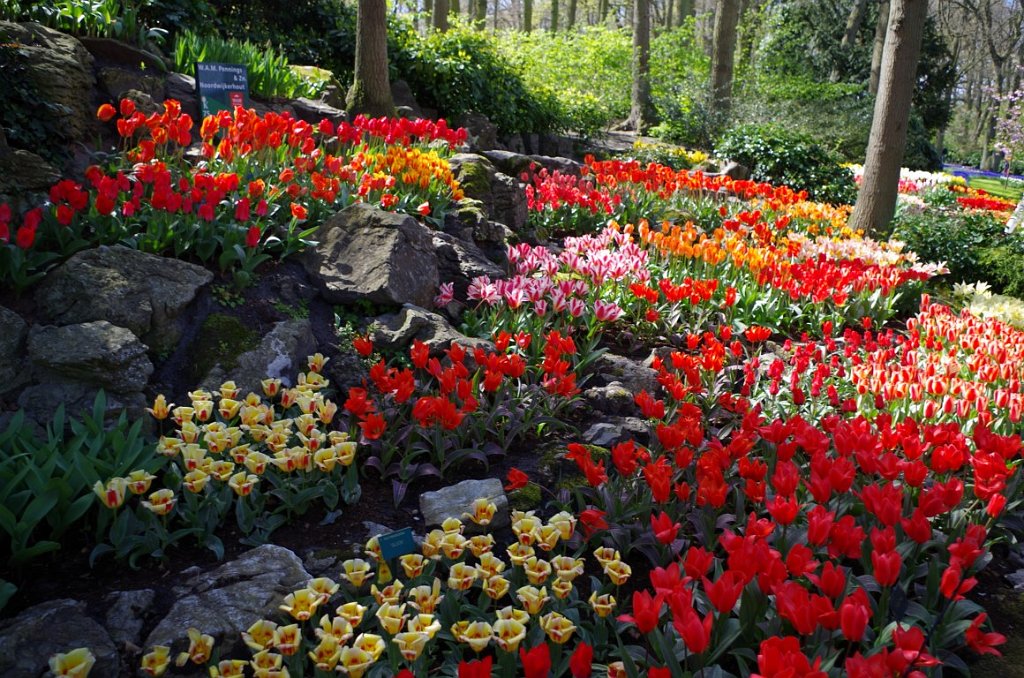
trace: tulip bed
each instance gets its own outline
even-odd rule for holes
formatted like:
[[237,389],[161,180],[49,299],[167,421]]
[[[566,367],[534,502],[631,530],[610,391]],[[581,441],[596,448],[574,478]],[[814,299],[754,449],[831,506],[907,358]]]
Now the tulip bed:
[[[176,408],[159,399],[151,412],[166,429],[156,449],[168,457],[162,470],[102,482],[95,488],[115,525],[129,493],[150,494],[130,515],[153,514],[152,532],[170,536],[208,514],[211,529],[232,504],[256,540],[290,517],[290,501],[358,501],[358,472],[393,480],[397,500],[414,481],[503,454],[527,454],[543,435],[555,435],[576,478],[531,511],[513,511],[511,532],[490,529],[497,507],[481,498],[470,512],[427,533],[415,552],[386,562],[376,536],[332,578],[316,578],[284,598],[279,618],[255,620],[243,636],[251,657],[223,658],[203,629],[189,629],[189,646],[146,648],[140,670],[153,677],[187,664],[208,665],[210,675],[489,676],[873,676],[920,676],[968,670],[967,653],[996,654],[1005,637],[990,629],[985,609],[968,598],[996,542],[1013,538],[1019,504],[1024,331],[935,303],[921,286],[942,267],[919,262],[897,242],[877,242],[845,228],[846,208],[808,202],[804,195],[782,188],[630,162],[588,160],[582,177],[540,171],[528,176],[532,225],[541,232],[571,234],[558,246],[511,245],[509,278],[474,280],[466,295],[465,333],[491,340],[494,348],[453,346],[442,353],[416,342],[407,356],[383,356],[366,336],[352,345],[372,365],[367,383],[330,402],[317,355],[294,388],[266,382],[263,395],[241,397],[230,383],[216,393],[192,392],[190,406]],[[650,357],[658,387],[631,394],[644,429],[607,449],[580,444],[565,413],[609,349]],[[92,657],[85,648],[51,660],[56,675],[85,675]],[[205,150],[212,162],[248,156],[239,148]],[[532,480],[513,467],[506,489],[522,493]],[[920,301],[897,326],[901,297]],[[455,299],[452,285],[442,285],[436,303],[444,307]]]
[[117,108],[105,103],[96,114],[102,121],[114,124],[122,146],[106,166],[93,165],[86,171],[86,184],[64,179],[51,188],[48,203],[18,213],[8,204],[0,204],[0,286],[23,290],[41,278],[49,268],[79,250],[102,244],[122,243],[149,252],[196,259],[233,274],[238,285],[248,285],[257,266],[272,257],[284,258],[306,247],[318,221],[355,201],[374,203],[384,209],[403,211],[440,224],[448,207],[463,197],[446,159],[451,149],[466,139],[465,129],[453,130],[441,121],[357,117],[352,123],[310,125],[287,114],[268,113],[262,116],[241,108],[205,118],[200,125],[201,151],[196,158],[183,153],[192,140],[193,121],[173,99],[165,102],[161,113],[144,114],[127,98]]

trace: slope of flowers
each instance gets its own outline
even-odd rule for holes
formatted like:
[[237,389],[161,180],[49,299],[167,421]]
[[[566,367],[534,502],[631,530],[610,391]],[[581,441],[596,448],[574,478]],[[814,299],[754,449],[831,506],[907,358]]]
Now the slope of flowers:
[[15,215],[9,205],[0,205],[0,286],[23,289],[42,276],[48,268],[78,250],[99,244],[122,243],[143,250],[216,263],[221,270],[235,272],[239,283],[248,283],[255,267],[272,256],[285,257],[305,247],[318,219],[356,201],[371,202],[385,209],[403,211],[434,221],[443,220],[446,208],[463,196],[447,162],[447,151],[466,140],[466,130],[451,130],[443,120],[368,119],[360,115],[351,123],[335,125],[326,120],[315,126],[283,113],[258,114],[240,108],[205,118],[200,125],[202,147],[198,158],[185,155],[184,150],[191,142],[194,123],[175,100],[164,102],[164,112],[145,115],[128,99],[121,101],[119,112],[107,103],[97,112],[101,120],[113,122],[122,141],[121,151],[109,167],[90,166],[84,184],[64,179],[50,190],[48,203]]

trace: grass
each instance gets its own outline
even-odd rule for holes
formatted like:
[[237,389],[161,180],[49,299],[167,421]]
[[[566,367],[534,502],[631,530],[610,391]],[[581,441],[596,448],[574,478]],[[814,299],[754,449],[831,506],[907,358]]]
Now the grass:
[[1014,202],[1019,202],[1024,192],[1024,183],[1016,181],[1005,182],[1001,179],[997,179],[985,177],[972,177],[968,184],[973,188],[983,190],[992,195],[1001,198]]

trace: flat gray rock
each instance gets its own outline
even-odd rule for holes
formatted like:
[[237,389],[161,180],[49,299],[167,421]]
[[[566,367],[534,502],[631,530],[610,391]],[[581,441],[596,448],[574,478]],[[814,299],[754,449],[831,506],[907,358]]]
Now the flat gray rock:
[[[420,509],[427,527],[440,525],[448,518],[452,517],[463,520],[467,533],[495,530],[510,524],[508,500],[500,480],[492,478],[478,480],[467,480],[434,492],[423,493],[420,497]],[[482,529],[467,519],[463,518],[463,514],[472,512],[473,502],[479,498],[487,498],[495,503],[497,510],[491,523]]]
[[88,648],[97,660],[89,675],[111,677],[121,675],[121,663],[115,643],[104,627],[87,615],[85,603],[69,599],[58,599],[28,608],[12,619],[0,621],[0,675],[7,677],[37,677],[47,675],[49,656],[83,647]]
[[147,355],[147,349],[131,331],[104,321],[96,321],[58,327],[52,326],[34,326],[28,336],[28,355],[35,366],[50,370],[65,377],[101,387],[119,393],[134,393],[142,391],[154,369]]

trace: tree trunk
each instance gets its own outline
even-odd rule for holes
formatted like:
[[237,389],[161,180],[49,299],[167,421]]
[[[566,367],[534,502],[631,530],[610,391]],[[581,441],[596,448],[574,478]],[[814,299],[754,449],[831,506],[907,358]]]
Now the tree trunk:
[[609,0],[599,0],[598,5],[598,23],[602,24],[606,23],[607,18],[609,9]]
[[558,31],[559,17],[559,4],[558,0],[551,0],[550,11],[550,32],[554,33]]
[[688,17],[692,17],[695,13],[694,0],[678,0],[676,24],[676,26],[681,26]]
[[449,29],[449,22],[448,18],[450,6],[449,0],[433,0],[434,4],[434,10],[432,14],[432,25],[435,30],[445,32]]
[[650,0],[635,0],[633,36],[631,111],[627,126],[636,130],[638,134],[645,134],[651,125],[654,116],[650,93],[649,59],[650,55]]
[[[853,0],[853,4],[847,19],[843,36],[840,43],[841,51],[848,52],[855,41],[858,34],[866,12],[867,0]],[[838,63],[833,68],[830,77],[830,81],[837,82],[841,79],[842,73]]]
[[664,27],[670,30],[674,25],[674,10],[675,0],[666,0],[666,7]]
[[711,78],[711,106],[713,114],[723,116],[728,113],[731,102],[735,53],[740,4],[739,0],[718,0],[715,14],[712,55]]
[[387,36],[386,16],[387,10],[385,0],[358,0],[354,80],[345,100],[350,115],[365,113],[373,117],[393,115],[394,109],[388,73]]
[[527,33],[531,32],[533,20],[533,0],[523,0],[523,17],[522,30]]
[[570,0],[569,3],[567,19],[567,29],[571,30],[574,26],[576,22],[577,12],[578,0]]
[[881,0],[879,4],[879,15],[877,20],[872,55],[869,84],[869,95],[874,96],[878,93],[881,65],[885,42],[890,11],[890,4],[889,0]]
[[907,130],[924,25],[928,9],[928,0],[893,0],[882,59],[878,94],[875,103],[862,183],[849,225],[854,232],[862,229],[866,233],[876,233],[888,225],[895,213],[900,171],[906,144]]
[[484,29],[487,15],[487,0],[470,0],[472,4],[474,26],[478,29]]

